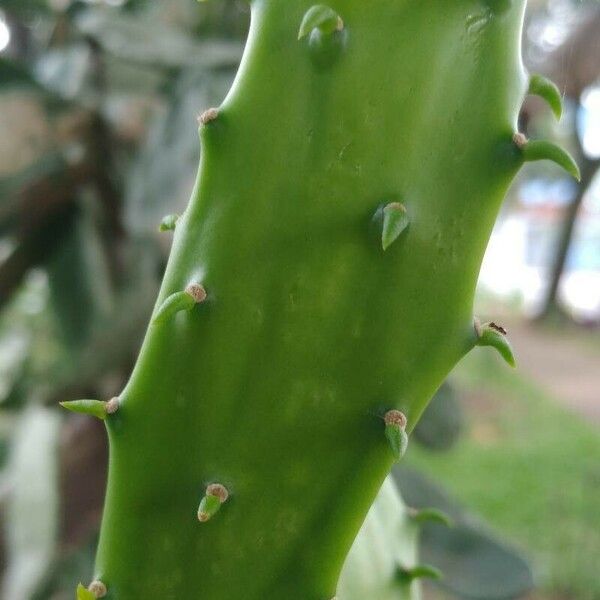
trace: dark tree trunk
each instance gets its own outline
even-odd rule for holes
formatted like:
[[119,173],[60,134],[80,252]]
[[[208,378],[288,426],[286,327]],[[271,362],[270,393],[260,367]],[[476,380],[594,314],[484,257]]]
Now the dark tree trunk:
[[538,319],[543,321],[554,314],[561,312],[557,297],[561,279],[564,272],[568,256],[572,243],[578,217],[583,200],[600,166],[600,159],[592,160],[585,158],[582,152],[580,162],[582,177],[575,197],[568,207],[564,219],[551,270],[550,280]]

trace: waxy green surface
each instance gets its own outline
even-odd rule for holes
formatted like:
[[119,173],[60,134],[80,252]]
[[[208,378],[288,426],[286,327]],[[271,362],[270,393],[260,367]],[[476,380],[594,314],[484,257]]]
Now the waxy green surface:
[[[393,407],[405,412],[410,431],[432,395],[456,362],[476,344],[471,302],[481,261],[502,198],[524,159],[512,140],[527,81],[521,65],[520,38],[524,1],[436,0],[338,0],[328,3],[343,18],[344,30],[326,34],[314,32],[298,41],[298,29],[311,2],[300,0],[253,0],[249,42],[238,77],[217,118],[201,126],[202,157],[199,178],[190,205],[177,222],[172,253],[157,306],[193,281],[203,283],[208,300],[149,328],[138,363],[121,398],[120,410],[107,420],[110,442],[109,484],[95,576],[108,586],[108,600],[266,600],[331,600],[344,559],[394,459],[385,436],[383,414]],[[404,205],[411,223],[385,252],[372,216],[391,201]],[[208,483],[224,484],[231,497],[209,522],[199,523],[196,513]]]

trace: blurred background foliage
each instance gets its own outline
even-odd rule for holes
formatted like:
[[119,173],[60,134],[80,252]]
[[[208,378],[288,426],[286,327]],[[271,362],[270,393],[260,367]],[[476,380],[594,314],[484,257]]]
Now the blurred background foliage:
[[[198,4],[195,0],[0,0],[0,539],[1,597],[10,600],[73,598],[76,583],[91,571],[100,515],[107,458],[103,426],[79,416],[60,414],[56,402],[77,397],[107,398],[119,393],[135,360],[169,252],[171,234],[157,232],[162,216],[184,211],[196,176],[199,154],[196,115],[221,101],[227,92],[240,59],[249,20],[248,5],[240,0],[222,0]],[[549,165],[528,166],[513,188],[486,257],[478,303],[482,313],[502,314],[518,329],[527,353],[535,358],[547,347],[555,348],[557,368],[547,359],[530,362],[517,378],[488,356],[468,359],[439,392],[418,429],[406,466],[395,474],[407,499],[413,506],[436,505],[453,515],[456,528],[425,528],[422,552],[446,572],[445,582],[426,591],[429,598],[514,598],[526,594],[536,582],[535,598],[600,599],[596,562],[600,553],[600,435],[597,323],[600,319],[600,125],[600,7],[596,1],[529,0],[523,52],[529,68],[552,76],[564,93],[567,111],[559,125],[535,98],[525,102],[520,125],[531,136],[555,137],[577,154],[584,175],[578,187]],[[550,395],[546,384],[559,370],[570,375],[565,393]],[[574,407],[569,394],[587,384],[591,391]],[[523,314],[535,325],[523,325]]]

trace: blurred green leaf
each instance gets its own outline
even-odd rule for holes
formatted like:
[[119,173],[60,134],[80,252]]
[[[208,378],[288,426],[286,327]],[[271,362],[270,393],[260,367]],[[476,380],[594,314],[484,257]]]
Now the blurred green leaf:
[[22,327],[13,327],[3,334],[0,338],[0,405],[7,399],[22,376],[25,368],[26,361],[29,355],[31,344],[31,336],[29,331]]
[[80,582],[77,587],[76,594],[77,592],[77,600],[95,600],[95,595],[81,584]]
[[35,65],[36,78],[47,88],[62,98],[69,100],[80,98],[86,90],[86,86],[89,82],[90,70],[90,49],[88,45],[80,42],[63,47],[55,48],[46,50]]
[[27,18],[32,17],[40,13],[45,13],[49,11],[49,6],[47,0],[2,0],[0,8],[11,12],[12,14]]
[[0,93],[11,87],[24,85],[32,87],[39,87],[32,75],[22,64],[15,62],[1,55],[0,56]]
[[41,180],[46,179],[59,182],[68,169],[68,164],[63,155],[57,152],[50,152],[17,171],[6,176],[0,178],[0,235],[10,233],[11,229],[18,227],[23,221],[24,217],[22,213],[22,202],[18,195],[24,188]]
[[213,40],[209,42],[200,42],[181,28],[170,26],[166,21],[154,18],[150,15],[130,15],[99,8],[85,11],[77,20],[78,29],[84,34],[96,40],[104,51],[122,60],[164,68],[180,68],[186,66],[192,66],[205,69],[237,66],[243,48],[240,43],[226,40]]
[[32,597],[32,600],[46,600],[52,598],[73,600],[73,592],[81,578],[93,572],[98,536],[93,536],[91,540],[82,547],[78,547],[56,560],[49,572],[47,578]]
[[458,397],[450,383],[444,382],[428,406],[413,432],[414,439],[430,450],[443,451],[450,449],[459,438],[464,427],[465,416]]
[[138,234],[154,233],[166,213],[182,213],[188,202],[197,173],[200,152],[196,116],[203,109],[221,102],[230,86],[234,76],[234,70],[214,71],[192,68],[184,71],[175,86],[167,110],[159,115],[151,126],[146,143],[131,168],[126,186],[126,218],[130,229]]
[[19,63],[0,55],[0,94],[4,94],[16,90],[26,91],[30,94],[35,94],[48,110],[53,111],[64,106],[61,96],[45,86],[43,82],[38,77],[37,66],[31,64]]
[[4,598],[28,599],[45,576],[54,556],[57,542],[59,513],[58,482],[58,448],[61,418],[56,411],[35,406],[28,408],[21,417],[15,433],[8,470],[8,475],[11,489],[6,516],[6,527],[8,551],[8,561],[2,588]]
[[445,576],[437,585],[466,600],[507,600],[519,598],[534,587],[533,574],[527,561],[514,549],[499,539],[486,527],[436,485],[420,473],[404,467],[394,469],[394,477],[407,503],[416,508],[435,507],[450,516],[456,524],[451,529],[431,522],[422,524],[421,545],[422,560],[435,565]]
[[[129,248],[129,263],[127,270],[131,275],[123,288],[118,290],[111,302],[109,310],[99,312],[94,320],[91,336],[75,355],[61,347],[53,352],[55,360],[48,361],[45,372],[38,374],[32,383],[47,402],[56,402],[90,393],[90,389],[98,389],[104,378],[122,374],[124,368],[128,369],[130,362],[139,348],[150,317],[158,289],[159,280],[156,268],[157,260],[157,248],[145,240]],[[56,359],[58,352],[65,353]],[[52,339],[56,344],[56,334]],[[51,377],[51,386],[47,383]]]
[[406,585],[398,581],[398,569],[406,566],[410,567],[419,563],[418,552],[418,526],[412,522],[393,479],[388,477],[381,488],[363,524],[346,560],[341,574],[337,592],[338,600],[394,600],[408,598]]
[[98,319],[107,314],[112,305],[112,292],[108,269],[94,220],[84,204],[82,213],[76,217],[71,230],[67,233],[63,242],[47,263],[47,267],[51,305],[56,316],[63,339],[72,351],[78,351],[87,342]]

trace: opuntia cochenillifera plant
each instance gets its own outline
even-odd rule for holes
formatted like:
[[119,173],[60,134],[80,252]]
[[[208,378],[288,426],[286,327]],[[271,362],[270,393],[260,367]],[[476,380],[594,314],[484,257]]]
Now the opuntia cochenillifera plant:
[[[512,179],[527,160],[551,159],[578,176],[572,158],[550,142],[528,141],[517,129],[518,112],[528,91],[543,96],[560,113],[560,94],[547,80],[527,77],[519,53],[525,0],[331,0],[327,7],[304,0],[251,0],[252,20],[246,51],[236,81],[221,106],[204,111],[199,119],[202,154],[199,177],[186,213],[165,219],[162,229],[175,229],[172,253],[152,321],[131,379],[117,401],[106,407],[76,402],[69,406],[104,417],[110,441],[109,479],[96,570],[89,591],[82,586],[78,594],[117,600],[166,599],[231,600],[329,600],[336,596],[342,565],[393,462],[403,454],[409,434],[432,395],[456,363],[476,345],[495,347],[510,364],[514,357],[501,325],[473,321],[472,304],[480,264],[499,206]],[[412,579],[432,573],[416,563],[410,534],[391,579],[360,598],[394,599],[389,586],[409,590]],[[341,581],[338,600],[351,600],[354,586]],[[352,581],[352,555],[344,576]]]

